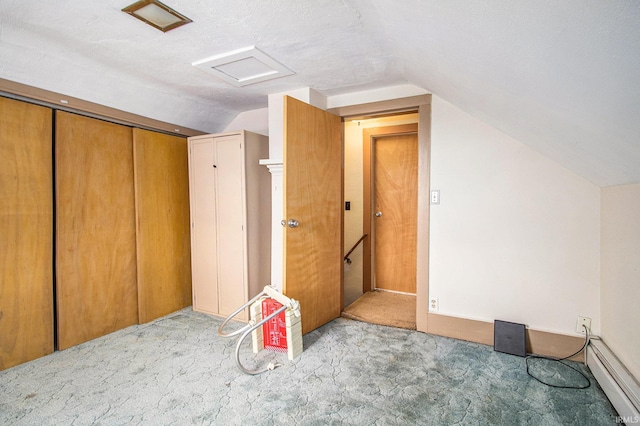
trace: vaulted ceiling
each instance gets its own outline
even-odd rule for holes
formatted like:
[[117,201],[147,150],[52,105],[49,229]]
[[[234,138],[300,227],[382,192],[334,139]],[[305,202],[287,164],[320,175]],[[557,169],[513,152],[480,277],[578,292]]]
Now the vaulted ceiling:
[[[633,0],[273,0],[248,1],[226,0],[167,0],[163,1],[194,21],[164,34],[120,11],[134,0],[86,1],[4,0],[0,1],[0,77],[206,132],[220,132],[238,113],[267,106],[267,95],[308,86],[327,96],[410,83],[428,91],[502,131],[601,186],[640,182],[640,2]],[[197,60],[253,45],[294,71],[295,75],[237,88],[190,65]]]

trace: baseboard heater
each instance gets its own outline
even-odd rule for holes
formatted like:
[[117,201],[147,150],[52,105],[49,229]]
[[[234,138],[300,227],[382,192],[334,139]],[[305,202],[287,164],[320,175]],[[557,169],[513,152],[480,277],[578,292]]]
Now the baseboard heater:
[[592,373],[607,396],[623,421],[632,423],[636,423],[640,421],[640,387],[635,379],[602,340],[591,340],[587,354],[587,363]]

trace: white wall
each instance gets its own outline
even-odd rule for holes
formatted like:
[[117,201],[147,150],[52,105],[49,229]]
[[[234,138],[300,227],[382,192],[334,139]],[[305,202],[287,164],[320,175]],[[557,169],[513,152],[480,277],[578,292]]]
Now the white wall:
[[[523,323],[534,329],[574,335],[577,315],[592,317],[592,331],[600,334],[600,191],[598,187],[524,145],[434,96],[432,100],[431,158],[431,188],[441,189],[441,205],[431,206],[430,220],[429,295],[439,297],[439,314],[491,321],[498,319]],[[282,159],[282,127],[281,94],[269,96],[270,152],[272,160]],[[273,253],[279,253],[283,243],[274,237]],[[281,195],[274,190],[274,204],[281,203]],[[274,256],[274,270],[282,261]],[[419,267],[424,269],[425,257]]]
[[[351,211],[344,211],[344,245],[343,252],[345,253],[356,243],[363,233],[363,151],[362,135],[363,127],[352,121],[346,121],[344,125],[344,200],[351,202]],[[353,264],[345,267],[344,280],[344,301],[345,307],[355,301],[362,293],[363,267],[363,243],[349,256]]]
[[241,112],[226,126],[224,132],[230,132],[244,130],[267,136],[269,135],[268,108],[261,108],[263,109],[258,109]]
[[429,297],[439,297],[439,313],[488,321],[498,319],[526,324],[529,328],[575,335],[577,315],[592,317],[592,331],[600,333],[600,189],[594,185],[520,143],[433,95],[432,102],[431,158],[431,188],[441,190],[441,205],[431,205],[430,222]]
[[634,376],[640,379],[640,208],[640,184],[602,188],[602,274],[601,293],[602,337],[605,342]]

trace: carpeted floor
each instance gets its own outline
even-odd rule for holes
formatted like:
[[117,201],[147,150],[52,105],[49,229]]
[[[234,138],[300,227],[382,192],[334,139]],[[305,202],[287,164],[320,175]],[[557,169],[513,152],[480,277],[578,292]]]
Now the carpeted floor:
[[[586,368],[580,364],[574,365],[589,376],[593,385],[582,391],[549,388],[526,375],[523,358],[494,352],[491,347],[426,334],[409,330],[376,325],[340,318],[304,336],[305,352],[291,363],[283,354],[263,352],[255,358],[248,347],[242,351],[243,363],[252,369],[256,361],[280,360],[284,366],[258,376],[246,376],[237,369],[233,357],[236,339],[222,339],[215,334],[221,319],[193,312],[188,308],[150,323],[131,327],[28,363],[0,372],[0,425],[407,425],[616,425],[616,413]],[[576,380],[549,365],[543,369],[549,377],[558,380]]]
[[381,325],[404,328],[414,330],[416,329],[416,299],[415,295],[402,294],[384,291],[375,290],[364,294],[353,303],[345,308],[342,314],[343,317],[360,321]]

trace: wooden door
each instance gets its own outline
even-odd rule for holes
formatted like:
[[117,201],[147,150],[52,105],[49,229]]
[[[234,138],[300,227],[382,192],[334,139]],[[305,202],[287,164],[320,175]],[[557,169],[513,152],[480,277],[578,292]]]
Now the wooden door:
[[53,258],[52,111],[48,108],[0,97],[0,201],[0,295],[0,371],[54,352],[53,306]]
[[137,268],[139,323],[144,323],[191,305],[192,301],[188,169],[187,138],[173,136],[140,129],[133,129],[135,165]]
[[58,348],[64,349],[137,323],[137,307],[133,169],[132,140],[131,128],[65,112],[56,112],[56,263]]
[[342,276],[343,272],[342,253],[342,202],[342,129],[341,118],[292,98],[285,96],[284,159],[284,219],[298,221],[299,227],[284,227],[284,258],[283,291],[286,295],[299,301],[301,305],[303,334],[309,332],[339,316],[342,308]]
[[218,286],[217,282],[218,272],[217,227],[216,202],[216,160],[215,137],[191,139],[189,143],[190,147],[189,159],[190,175],[190,190],[192,230],[192,269],[193,291],[193,306],[194,310],[211,314],[218,314]]
[[374,200],[373,204],[374,242],[374,288],[416,294],[417,210],[418,141],[416,133],[378,136],[373,139]]

